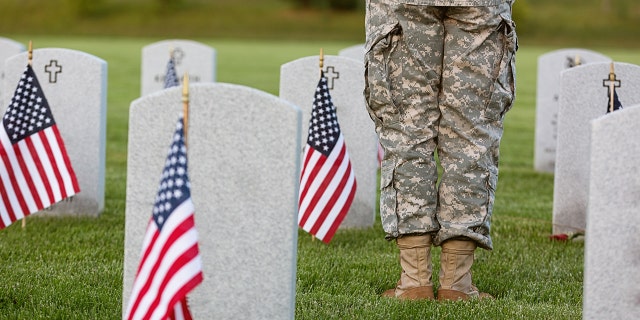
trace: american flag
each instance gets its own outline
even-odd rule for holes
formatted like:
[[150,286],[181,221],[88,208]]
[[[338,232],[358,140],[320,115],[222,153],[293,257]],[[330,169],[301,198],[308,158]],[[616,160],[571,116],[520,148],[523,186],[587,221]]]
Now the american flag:
[[3,124],[0,130],[0,156],[2,163],[0,167],[0,198],[2,202],[0,209],[0,229],[7,227],[13,222],[52,205],[79,192],[80,188],[67,153],[61,136],[46,98],[31,65],[27,65],[26,69],[23,73],[9,105],[3,117]]
[[336,110],[331,98],[324,73],[322,73],[316,90],[309,127],[307,143],[303,155],[303,165],[300,182],[298,223],[301,228],[324,242],[329,243],[350,208],[356,189],[356,181],[343,136],[341,132],[337,117]]
[[126,312],[126,319],[192,319],[187,304],[187,294],[203,281],[202,264],[200,256],[194,219],[194,207],[190,195],[190,186],[187,171],[187,158],[182,116],[177,125],[165,164],[150,221],[144,238],[141,259]]
[[167,64],[165,76],[164,81],[164,89],[172,87],[179,86],[179,79],[177,75],[175,64],[175,60],[172,54]]
[[622,109],[623,109],[623,107],[619,99],[616,91],[614,87],[613,90],[613,106],[611,106],[611,91],[608,91],[608,97],[607,101],[609,102],[607,105],[607,113],[608,113]]

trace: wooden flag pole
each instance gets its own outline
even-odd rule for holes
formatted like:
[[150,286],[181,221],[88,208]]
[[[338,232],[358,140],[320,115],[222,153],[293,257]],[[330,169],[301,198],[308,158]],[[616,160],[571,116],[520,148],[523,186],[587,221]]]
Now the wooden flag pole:
[[612,112],[614,111],[614,103],[615,99],[614,98],[615,84],[616,76],[614,70],[614,64],[615,63],[611,62],[610,67],[609,79],[610,83],[609,87],[610,97],[610,104],[609,111]]
[[185,142],[185,146],[187,146],[188,131],[189,103],[189,80],[188,73],[185,73],[183,77],[182,99],[183,105],[183,130]]
[[[31,66],[32,66],[33,60],[33,47],[32,42],[30,39],[28,46],[28,65]],[[21,222],[21,226],[23,230],[24,229],[26,228],[26,224],[27,216],[24,216]]]
[[322,72],[324,65],[324,57],[323,48],[320,48],[319,63],[319,68],[321,72]]
[[32,65],[33,55],[33,49],[32,42],[30,39],[28,46],[28,64],[31,65]]

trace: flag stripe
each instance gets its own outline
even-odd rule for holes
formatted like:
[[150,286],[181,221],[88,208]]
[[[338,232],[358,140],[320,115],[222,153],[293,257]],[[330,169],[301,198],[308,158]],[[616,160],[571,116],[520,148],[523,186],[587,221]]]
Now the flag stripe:
[[175,306],[170,315],[170,318],[174,320],[192,320],[192,317],[189,311],[186,297],[179,302],[181,303],[176,303]]
[[[322,179],[314,179],[309,188],[315,190],[311,197],[305,198],[301,209],[304,215],[308,215],[312,224],[316,224],[318,216],[322,214],[327,208],[326,204],[328,199],[335,192],[339,192],[336,188],[336,184],[334,181],[335,176],[339,181],[341,177],[337,173],[343,173],[344,169],[340,170],[342,163],[336,161],[344,158],[345,149],[342,147],[338,155],[337,159],[330,159],[321,167],[315,166],[323,172],[321,175]],[[309,232],[310,228],[307,221],[303,228]],[[336,153],[332,153],[331,156],[337,155]]]
[[[134,290],[142,294],[134,299],[133,309],[140,310],[145,310],[149,309],[149,300],[153,300],[153,294],[160,292],[152,287],[158,280],[155,276],[158,271],[162,267],[166,267],[165,263],[173,261],[165,258],[173,258],[170,250],[175,243],[180,240],[183,234],[189,231],[187,227],[193,224],[192,218],[183,220],[186,214],[179,215],[183,210],[182,206],[189,205],[185,203],[175,210],[178,213],[173,213],[170,218],[164,226],[165,232],[159,233],[160,237],[154,237],[153,242],[147,245],[153,250],[147,250],[147,255],[143,256],[141,260],[139,275],[136,278],[134,285]],[[138,277],[143,274],[145,277]],[[161,271],[160,274],[166,274]],[[154,226],[153,221],[151,225]]]
[[[155,293],[161,293],[161,295],[172,295],[172,292],[165,292],[162,287],[163,284],[166,280],[166,276],[172,277],[176,275],[175,270],[172,269],[175,264],[179,262],[180,254],[184,252],[185,248],[192,248],[189,237],[195,234],[177,234],[167,241],[171,242],[165,243],[161,254],[152,266],[145,285],[145,295],[140,301],[143,310],[153,309],[157,308],[156,300],[160,297]],[[168,305],[160,309],[166,312],[169,306]],[[193,232],[188,229],[187,232]]]
[[[332,172],[327,174],[321,187],[322,192],[317,192],[309,209],[310,220],[302,228],[316,235],[319,228],[324,222],[327,216],[331,215],[331,212],[335,210],[341,210],[336,206],[336,202],[339,196],[344,192],[347,179],[351,176],[349,169],[351,169],[350,163],[345,156],[346,150],[342,148],[340,155],[336,161],[341,161],[336,163],[331,167]],[[344,206],[344,203],[339,204]]]
[[[198,248],[196,242],[191,247],[183,252],[183,254],[176,258],[173,264],[172,263],[166,273],[174,276],[163,278],[158,288],[158,292],[162,292],[165,294],[156,296],[156,298],[151,304],[150,310],[157,310],[154,314],[157,317],[149,317],[152,318],[164,319],[173,307],[180,302],[178,293],[182,292],[185,294],[192,290],[199,282],[198,277],[201,281],[201,274],[198,268],[200,261],[194,258],[198,257]],[[158,305],[165,306],[169,308],[158,308]],[[183,279],[192,279],[185,283]]]
[[[333,167],[334,159],[329,159],[314,149],[310,147],[313,156],[309,157],[310,161],[304,165],[312,168],[308,172],[308,179],[307,176],[305,184],[301,185],[301,189],[300,210],[302,212],[309,211],[308,207],[309,207],[311,200],[314,196],[313,192],[324,191],[318,188],[326,178],[326,176]],[[311,191],[311,195],[307,197],[307,192]],[[331,155],[335,158],[335,154]],[[318,178],[319,175],[322,179]]]
[[3,176],[3,182],[6,188],[11,188],[8,189],[10,196],[10,205],[13,207],[16,219],[20,219],[29,214],[30,213],[20,187],[18,181],[24,179],[17,163],[16,155],[13,151],[13,146],[6,135],[7,134],[0,134],[0,142],[2,145],[2,150],[0,150],[0,156],[3,160],[4,166],[7,170],[7,175],[5,180]]
[[4,187],[4,184],[0,182],[0,197],[2,200],[2,206],[0,206],[0,230],[11,224],[12,221],[15,221],[15,215],[12,208],[8,198],[7,193]]
[[[197,274],[189,273],[185,271],[195,271],[195,269],[200,267],[201,261],[197,260],[191,260],[183,269],[182,274],[178,274],[179,277],[189,278],[192,279],[188,281],[173,294],[173,298],[166,304],[176,306],[170,311],[174,313],[173,318],[177,320],[178,316],[184,319],[192,319],[191,315],[189,311],[186,299],[186,295],[204,280],[201,272],[199,270]],[[178,301],[177,297],[185,297]],[[170,284],[170,286],[175,286],[175,282],[174,284]]]
[[[303,216],[311,215],[314,211],[317,215],[321,209],[316,210],[315,207],[326,192],[333,192],[334,189],[327,189],[327,187],[338,171],[341,164],[339,160],[344,158],[346,150],[343,146],[343,140],[341,136],[338,142],[339,146],[336,147],[329,157],[325,157],[315,150],[313,152],[320,155],[317,162],[308,164],[314,167],[312,171],[313,178],[309,179],[310,183],[302,188],[312,190],[311,196],[303,198],[301,198],[300,209]],[[305,225],[301,220],[300,225]],[[309,218],[307,216],[304,221]],[[321,177],[323,178],[317,178],[317,176]]]
[[[151,275],[147,280],[152,280],[154,274],[161,265],[157,264],[163,262],[162,257],[173,257],[167,253],[170,253],[172,246],[183,234],[189,230],[184,228],[192,224],[188,219],[180,221],[179,222],[177,214],[173,214],[176,221],[167,221],[164,228],[167,228],[169,232],[159,233],[160,237],[153,237],[154,242],[150,243],[152,250],[147,251],[149,255],[142,257],[140,273]],[[146,282],[145,285],[150,285],[152,282]],[[157,234],[157,227],[155,230]]]
[[336,205],[333,206],[333,210],[329,213],[321,225],[316,232],[318,238],[319,238],[326,242],[326,239],[332,239],[340,224],[332,223],[325,223],[325,221],[342,221],[348,212],[349,208],[347,204],[351,204],[355,195],[356,185],[355,177],[352,174],[343,178],[344,185],[344,190],[350,190],[349,194],[344,192],[339,194],[339,197],[336,201]]
[[31,173],[24,176],[24,192],[30,194],[30,199],[28,199],[27,204],[30,212],[34,212],[44,208],[37,189],[36,184],[33,180],[38,174],[37,170],[34,171],[33,162],[29,148],[31,137],[29,137],[14,145],[14,151],[17,156],[17,158],[23,160],[18,162],[21,171]]
[[61,200],[65,198],[67,193],[64,187],[64,182],[62,176],[62,172],[57,164],[56,159],[54,155],[53,149],[57,143],[57,140],[55,141],[54,146],[51,145],[49,136],[43,132],[39,132],[42,144],[42,148],[44,151],[41,156],[43,160],[43,162],[47,163],[50,170],[47,171],[47,180],[53,187],[54,192],[53,197],[53,201],[56,202]]
[[61,136],[56,125],[45,131],[48,137],[48,141],[52,148],[56,150],[60,150],[63,152],[58,152],[52,153],[56,161],[55,162],[64,182],[65,190],[64,198],[68,197],[80,191],[79,184],[67,153]]
[[49,199],[49,205],[63,199],[60,189],[59,182],[55,175],[51,159],[52,159],[52,152],[50,147],[47,142],[46,135],[42,132],[38,132],[39,142],[40,143],[34,144],[34,150],[37,157],[34,155],[33,157],[38,159],[39,165],[42,169],[41,177],[46,181],[47,194]]
[[29,172],[36,173],[31,175],[38,181],[35,181],[37,187],[40,200],[42,204],[41,207],[46,207],[55,202],[53,196],[53,192],[50,184],[45,182],[47,178],[45,166],[46,160],[44,164],[40,159],[39,155],[47,152],[42,147],[40,132],[36,135],[33,135],[33,143],[27,143],[26,146],[28,147],[30,163],[29,166],[30,167]]
[[[335,218],[335,212],[339,212],[341,209],[341,205],[344,205],[344,202],[340,203],[339,200],[343,198],[345,187],[351,176],[346,169],[350,169],[350,163],[347,161],[341,163],[339,171],[345,171],[345,173],[337,175],[326,188],[331,192],[325,192],[320,200],[319,198],[319,203],[323,208],[323,209],[316,218],[313,225],[310,229],[310,232],[317,234],[319,229],[324,223],[328,216],[332,216]],[[328,221],[334,221],[335,219],[331,219]]]
[[314,166],[310,165],[310,163],[316,163],[321,154],[317,152],[312,152],[314,149],[307,146],[304,151],[303,158],[304,158],[301,175],[300,184],[301,188],[299,198],[301,199],[305,198],[307,193],[308,189],[303,186],[307,186],[307,181],[315,179],[315,175],[313,176],[309,173]]
[[322,171],[323,166],[326,161],[326,157],[312,148],[310,148],[308,160],[310,160],[303,165],[310,169],[305,172],[309,175],[303,176],[300,189],[299,202],[299,212],[298,223],[303,226],[308,218],[308,213],[307,215],[310,200],[313,196],[313,194],[307,197],[308,192],[311,190],[312,194],[314,189],[312,187],[316,181],[316,177],[320,171]]
[[127,312],[130,316],[127,318],[131,319],[133,318],[132,314],[132,310],[137,310],[138,308],[140,297],[144,292],[141,288],[144,283],[145,279],[141,278],[143,268],[145,268],[147,259],[151,254],[151,251],[156,248],[155,244],[160,236],[160,233],[156,232],[156,227],[152,219],[150,219],[145,236],[142,247],[143,251],[136,275],[135,281],[133,285],[133,291],[129,299],[129,306]]
[[0,166],[0,182],[2,194],[3,206],[6,211],[6,216],[3,216],[3,224],[2,228],[9,226],[14,221],[23,217],[23,212],[24,212],[14,191],[13,172],[10,162],[9,155],[6,151],[7,145],[12,148],[10,141],[8,139],[4,133],[3,127],[0,127],[2,134],[0,134],[0,157],[4,166]]

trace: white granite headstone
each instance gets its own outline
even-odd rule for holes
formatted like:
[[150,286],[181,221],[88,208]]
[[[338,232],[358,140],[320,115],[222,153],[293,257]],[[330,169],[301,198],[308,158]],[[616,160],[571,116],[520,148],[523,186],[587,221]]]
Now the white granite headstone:
[[[378,165],[377,158],[378,142],[373,123],[366,110],[363,94],[364,87],[363,62],[345,57],[325,55],[323,69],[328,81],[331,97],[336,108],[340,126],[356,177],[357,185],[356,194],[351,207],[345,218],[342,222],[341,227],[372,227],[374,222],[376,211],[377,183],[377,173]],[[303,131],[302,140],[304,144],[307,140],[307,135],[315,91],[320,77],[319,56],[311,56],[289,62],[281,66],[280,87],[280,97],[297,105],[303,110]]]
[[[47,214],[58,215],[87,215],[98,216],[104,207],[105,183],[107,88],[107,62],[97,57],[80,51],[58,48],[42,48],[33,51],[33,68],[51,108],[52,112],[65,144],[66,149],[80,186],[80,192],[44,210]],[[6,60],[5,68],[6,74],[3,90],[8,93],[4,98],[1,111],[5,111],[9,101],[28,62],[27,51]]]
[[364,60],[365,50],[365,45],[363,44],[357,44],[359,45],[355,45],[339,50],[338,55],[341,56],[347,57],[358,60],[358,61],[362,61]]
[[141,88],[141,96],[164,89],[164,81],[167,64],[172,53],[175,60],[176,68],[176,73],[181,80],[184,73],[188,73],[190,83],[209,82],[216,82],[216,50],[210,46],[191,40],[174,39],[156,42],[143,47],[142,51]]
[[619,110],[592,121],[591,142],[590,191],[589,195],[585,250],[583,319],[637,319],[640,315],[640,238],[640,163],[640,131],[638,127],[640,120],[640,107],[635,107]]
[[[187,141],[188,167],[191,184],[191,195],[195,208],[195,219],[203,265],[204,281],[189,296],[190,309],[195,319],[290,319],[294,317],[297,245],[297,198],[300,162],[301,110],[294,105],[270,94],[243,86],[220,83],[201,83],[190,85],[190,105]],[[132,102],[130,109],[127,175],[123,304],[125,311],[139,261],[144,233],[151,215],[160,176],[176,122],[182,109],[181,88],[175,87],[144,96]]]
[[[6,38],[0,37],[0,102],[5,101],[3,97],[5,91],[1,84],[4,82],[5,75],[4,70],[4,65],[6,60],[10,57],[25,51],[25,47],[20,43],[10,39]],[[13,94],[10,91],[9,95]]]
[[537,75],[536,108],[535,144],[534,155],[534,167],[536,171],[552,173],[554,172],[556,158],[558,110],[560,95],[560,77],[562,71],[580,65],[598,62],[608,62],[612,60],[609,57],[590,50],[574,48],[576,49],[562,49],[554,51],[541,55],[538,59]]
[[[590,121],[606,114],[609,106],[608,87],[603,86],[607,81],[610,71],[610,63],[594,63],[562,71],[560,105],[558,115],[558,140],[557,157],[554,180],[553,219],[553,234],[580,232],[585,231],[586,223],[587,204],[589,199],[590,143]],[[620,83],[616,90],[621,104],[625,107],[640,103],[640,66],[624,63],[615,63],[615,74]]]

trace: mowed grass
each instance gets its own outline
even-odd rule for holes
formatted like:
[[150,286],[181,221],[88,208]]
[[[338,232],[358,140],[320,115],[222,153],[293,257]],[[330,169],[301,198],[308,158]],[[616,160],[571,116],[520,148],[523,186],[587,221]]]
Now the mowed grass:
[[[382,291],[393,286],[400,272],[395,245],[384,240],[379,221],[372,229],[339,231],[329,246],[313,240],[304,231],[299,234],[297,281],[296,319],[580,319],[582,306],[583,242],[558,243],[550,241],[553,185],[553,175],[534,172],[532,168],[535,107],[536,63],[538,55],[557,48],[521,46],[518,56],[518,95],[515,107],[507,116],[501,152],[500,182],[498,186],[492,233],[495,246],[493,251],[478,250],[473,271],[477,286],[497,296],[495,301],[458,303],[402,302],[378,298]],[[35,47],[59,47],[85,51],[106,60],[109,64],[106,193],[105,211],[97,218],[54,218],[33,216],[28,219],[26,228],[22,229],[19,222],[0,232],[0,319],[117,319],[121,316],[128,111],[130,102],[139,97],[141,48],[145,45],[162,39],[151,38],[67,37],[27,37],[18,35],[10,37],[24,43],[33,39]],[[328,55],[336,53],[354,42],[291,41],[242,41],[207,39],[195,39],[216,48],[218,55],[218,80],[252,87],[274,94],[278,92],[280,64],[302,57],[317,54],[322,46]],[[634,51],[609,48],[591,48],[624,62],[640,64],[640,58]],[[436,273],[439,259],[435,253]]]

